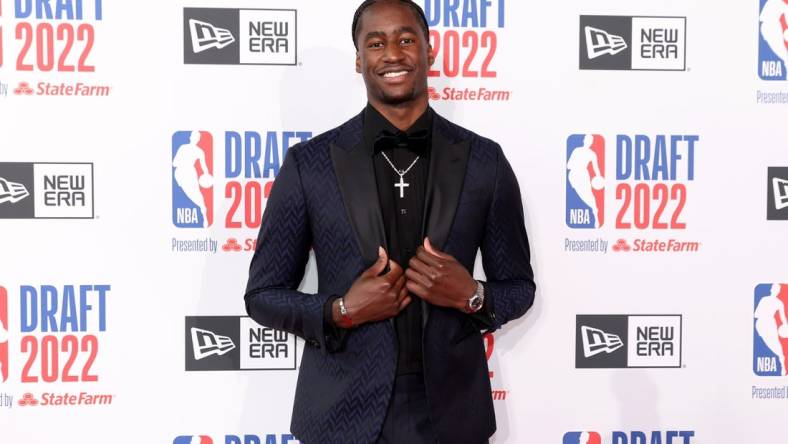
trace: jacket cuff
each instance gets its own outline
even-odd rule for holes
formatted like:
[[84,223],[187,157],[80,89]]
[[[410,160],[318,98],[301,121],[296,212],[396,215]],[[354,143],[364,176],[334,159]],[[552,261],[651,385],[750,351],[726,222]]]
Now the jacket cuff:
[[326,301],[323,308],[323,319],[325,347],[326,351],[331,352],[335,352],[341,350],[345,346],[348,330],[341,328],[334,323],[333,318],[333,302],[341,297],[333,294]]

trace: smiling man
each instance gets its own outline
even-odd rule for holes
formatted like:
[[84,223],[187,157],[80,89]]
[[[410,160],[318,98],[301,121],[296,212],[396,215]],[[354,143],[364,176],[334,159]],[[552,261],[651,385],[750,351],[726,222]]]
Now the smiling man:
[[[353,19],[352,36],[357,50],[356,67],[366,85],[368,104],[360,114],[339,127],[289,149],[269,198],[251,265],[245,300],[247,312],[260,324],[294,333],[306,341],[295,397],[291,427],[294,434],[304,443],[484,443],[495,431],[495,418],[481,330],[493,331],[524,314],[533,302],[535,289],[519,188],[514,174],[499,145],[443,119],[428,106],[427,72],[435,57],[428,43],[428,25],[421,8],[410,0],[367,0],[360,5]],[[314,252],[318,271],[318,293],[298,292],[311,248]],[[486,281],[475,281],[472,276],[476,253],[481,250]]]

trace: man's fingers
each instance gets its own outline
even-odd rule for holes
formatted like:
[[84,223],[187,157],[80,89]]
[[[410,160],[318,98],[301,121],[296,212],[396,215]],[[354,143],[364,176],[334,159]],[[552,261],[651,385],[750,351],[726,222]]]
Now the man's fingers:
[[407,297],[409,293],[407,288],[403,283],[403,286],[399,291],[397,295],[396,302],[399,305],[405,297]]
[[406,277],[405,274],[402,274],[393,285],[393,289],[398,292],[400,292],[404,289],[405,289],[404,285],[406,281]]
[[405,273],[405,275],[408,279],[408,283],[413,282],[418,284],[423,287],[427,288],[431,286],[431,282],[428,277],[420,273],[412,268],[408,268]]
[[401,300],[398,307],[398,311],[402,311],[403,309],[409,305],[412,300],[412,298],[411,297],[406,295],[407,296]]
[[445,264],[445,260],[429,253],[424,247],[420,246],[417,249],[417,253],[415,257],[420,261],[429,266],[435,269],[442,268]]
[[424,246],[427,252],[434,255],[444,259],[448,259],[452,257],[434,248],[431,243],[428,237],[425,237],[424,242]]
[[409,279],[406,284],[407,289],[412,293],[422,298],[427,299],[428,294],[426,288],[420,284],[413,280]]
[[378,253],[378,258],[374,264],[367,269],[365,273],[367,276],[374,277],[380,275],[385,268],[388,261],[388,256],[385,250],[382,246],[379,246]]
[[435,275],[436,271],[426,263],[422,261],[417,257],[412,257],[409,263],[409,268],[418,272],[423,275],[428,277],[432,277]]
[[390,283],[393,284],[403,275],[403,270],[401,266],[394,260],[389,260],[389,268],[390,266],[389,272],[382,276]]

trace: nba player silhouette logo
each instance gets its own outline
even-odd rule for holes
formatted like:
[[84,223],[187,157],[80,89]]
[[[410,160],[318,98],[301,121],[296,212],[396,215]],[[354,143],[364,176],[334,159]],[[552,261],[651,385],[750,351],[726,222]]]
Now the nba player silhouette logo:
[[755,287],[754,319],[754,344],[753,369],[755,374],[759,376],[783,376],[788,375],[786,368],[786,355],[788,355],[788,323],[786,307],[788,307],[788,284],[760,284]]
[[764,80],[786,80],[786,68],[788,64],[788,0],[759,0],[760,5],[759,18],[759,77]]
[[583,432],[569,432],[565,434],[563,439],[562,444],[601,444],[601,437],[598,432],[588,431]]
[[599,228],[604,224],[605,184],[605,141],[601,135],[591,134],[576,134],[568,137],[567,144],[566,179],[566,224],[571,228]]
[[213,164],[213,139],[211,134],[205,131],[179,131],[174,134],[172,140],[172,185],[173,205],[172,214],[174,226],[181,228],[203,228],[211,226],[213,222],[213,191],[214,187]]

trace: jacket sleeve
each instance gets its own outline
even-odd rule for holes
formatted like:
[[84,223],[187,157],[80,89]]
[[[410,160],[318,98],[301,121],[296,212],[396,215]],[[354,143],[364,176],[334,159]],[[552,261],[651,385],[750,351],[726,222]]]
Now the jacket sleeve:
[[308,259],[312,241],[308,210],[297,158],[297,147],[292,147],[288,151],[284,162],[272,188],[263,217],[255,252],[251,262],[248,281],[244,298],[247,313],[259,324],[292,333],[302,338],[309,344],[327,350],[324,327],[324,306],[331,294],[311,294],[298,291]]
[[515,174],[499,146],[497,146],[498,156],[492,201],[488,211],[487,220],[481,246],[482,262],[487,281],[483,283],[486,294],[490,295],[490,308],[492,323],[490,330],[496,330],[506,323],[523,315],[533,304],[536,286],[530,260],[529,244],[524,224],[522,201],[519,187]]

